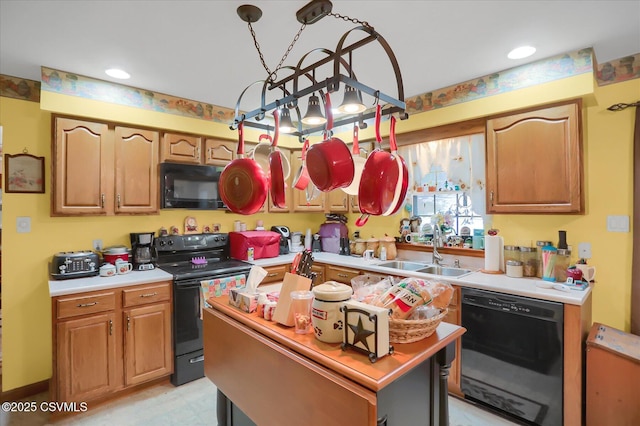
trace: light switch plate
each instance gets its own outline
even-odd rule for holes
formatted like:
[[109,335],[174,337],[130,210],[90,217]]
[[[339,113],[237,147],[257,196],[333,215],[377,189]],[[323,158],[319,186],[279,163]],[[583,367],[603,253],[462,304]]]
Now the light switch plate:
[[31,230],[31,218],[29,217],[17,217],[16,219],[16,223],[17,233],[29,233]]
[[629,216],[623,215],[608,215],[607,218],[607,231],[612,232],[629,232]]

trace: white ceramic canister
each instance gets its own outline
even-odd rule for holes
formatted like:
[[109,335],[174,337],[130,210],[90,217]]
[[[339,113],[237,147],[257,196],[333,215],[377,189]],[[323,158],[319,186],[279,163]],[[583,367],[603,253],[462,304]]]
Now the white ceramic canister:
[[340,343],[343,339],[344,315],[339,311],[340,307],[344,301],[349,300],[353,292],[350,286],[333,281],[329,281],[314,287],[313,286],[314,300],[312,306],[312,323],[315,335],[318,340],[328,343]]

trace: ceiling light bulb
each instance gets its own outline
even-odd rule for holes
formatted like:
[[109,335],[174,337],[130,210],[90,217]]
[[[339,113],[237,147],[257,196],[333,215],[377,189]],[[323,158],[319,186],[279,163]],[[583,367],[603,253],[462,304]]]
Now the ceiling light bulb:
[[292,133],[296,131],[296,129],[293,124],[291,120],[290,112],[288,108],[285,107],[280,110],[280,118],[279,131],[283,133]]
[[120,69],[112,68],[113,69],[108,69],[104,72],[108,75],[114,78],[121,79],[128,79],[130,78],[130,74],[125,71]]
[[311,125],[317,125],[326,123],[326,118],[322,114],[320,107],[319,97],[314,94],[309,97],[308,109],[306,114],[301,120],[304,124]]
[[510,59],[520,59],[528,57],[532,55],[536,52],[536,48],[531,46],[522,46],[517,48],[516,48],[509,52],[508,57]]
[[351,114],[363,112],[366,108],[362,101],[359,91],[354,88],[350,86],[346,86],[345,91],[344,98],[342,103],[337,109],[342,113]]

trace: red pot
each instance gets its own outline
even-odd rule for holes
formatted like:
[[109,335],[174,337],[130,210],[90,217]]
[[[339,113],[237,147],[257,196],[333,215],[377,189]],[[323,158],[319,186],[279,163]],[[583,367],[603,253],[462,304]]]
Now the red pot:
[[309,176],[312,181],[320,191],[327,192],[340,188],[348,187],[352,182],[354,178],[355,169],[352,155],[345,142],[338,138],[332,137],[328,137],[328,133],[332,129],[333,121],[330,98],[328,92],[325,95],[325,105],[327,120],[327,134],[324,141],[311,146],[308,151],[306,157],[306,164]]
[[129,253],[127,247],[123,246],[115,246],[113,247],[105,248],[102,253],[104,262],[114,264],[119,258],[127,262],[129,261]]

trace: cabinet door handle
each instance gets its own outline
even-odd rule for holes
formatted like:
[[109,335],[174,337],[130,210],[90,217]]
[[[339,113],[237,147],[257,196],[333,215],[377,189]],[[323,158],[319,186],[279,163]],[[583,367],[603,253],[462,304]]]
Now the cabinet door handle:
[[119,194],[117,194],[117,207],[120,208],[121,206],[121,195]]
[[89,307],[94,306],[98,304],[98,302],[93,302],[91,303],[79,304],[76,306],[81,308],[85,307]]
[[337,276],[343,278],[347,278],[348,276],[349,275],[345,274],[338,273]]
[[158,293],[156,292],[151,293],[141,294],[140,297],[143,298],[156,296]]
[[274,277],[278,275],[277,273],[270,273],[269,272],[268,277]]
[[103,192],[101,195],[101,208],[104,208],[105,206],[105,195]]
[[131,330],[130,329],[130,316],[127,316],[127,331]]
[[494,191],[492,191],[494,190],[490,191],[490,198],[491,204],[493,207],[494,203]]
[[113,321],[111,320],[109,320],[109,335],[112,335],[113,329]]

